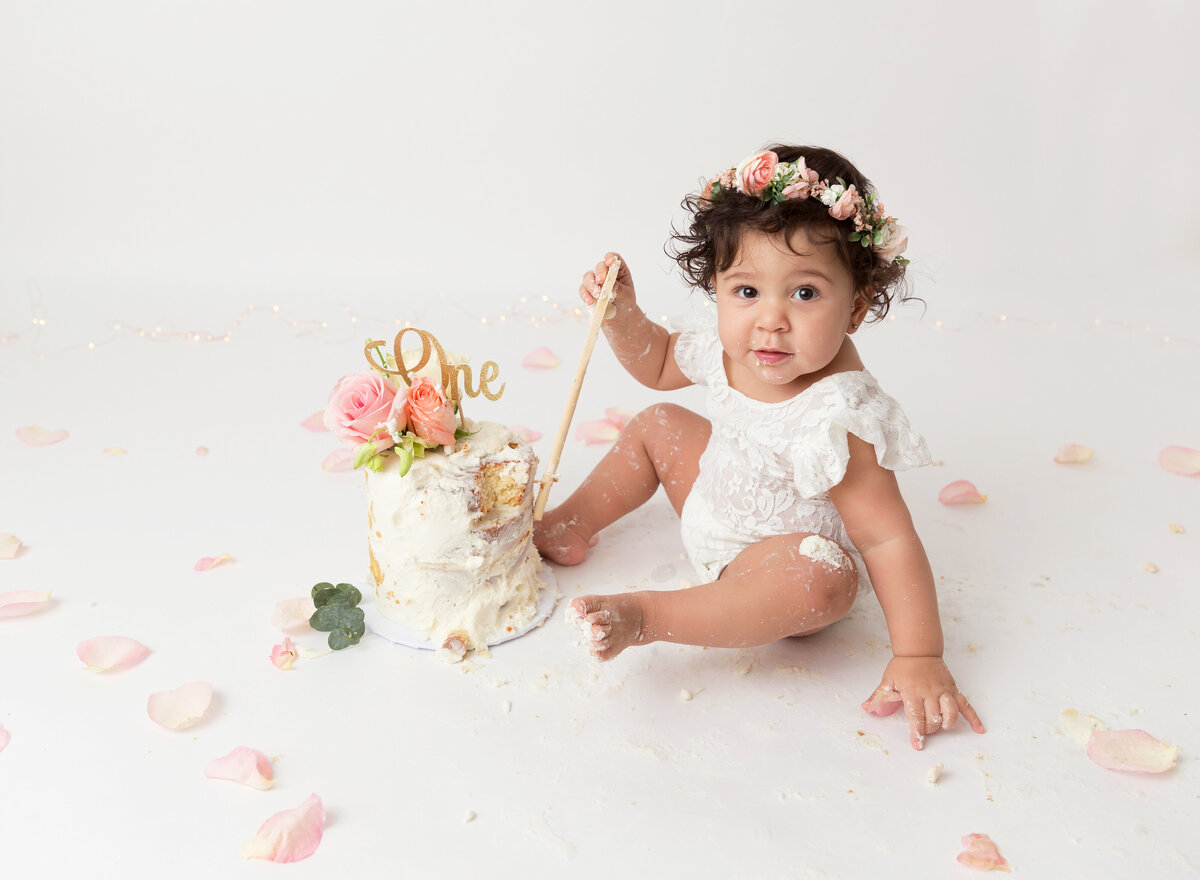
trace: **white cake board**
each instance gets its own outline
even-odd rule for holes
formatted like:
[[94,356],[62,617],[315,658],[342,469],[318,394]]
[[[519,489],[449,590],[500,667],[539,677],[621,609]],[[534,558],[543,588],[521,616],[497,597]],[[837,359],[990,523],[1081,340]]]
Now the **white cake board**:
[[[363,597],[359,607],[363,610],[365,625],[369,631],[387,640],[403,646],[427,650],[438,650],[442,646],[427,639],[421,631],[384,616],[376,606],[374,587],[364,586],[359,588]],[[549,566],[543,565],[539,573],[544,585],[539,592],[536,613],[529,623],[520,629],[502,634],[488,643],[490,647],[515,639],[540,626],[551,614],[559,596],[555,575]],[[371,580],[367,578],[366,583],[371,584]]]

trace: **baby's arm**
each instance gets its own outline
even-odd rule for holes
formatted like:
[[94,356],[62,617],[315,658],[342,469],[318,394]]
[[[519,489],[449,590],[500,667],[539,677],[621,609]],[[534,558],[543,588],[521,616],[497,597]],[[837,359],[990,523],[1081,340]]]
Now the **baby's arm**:
[[908,719],[912,746],[922,748],[925,735],[954,726],[961,712],[976,732],[985,732],[982,723],[964,695],[960,693],[942,658],[944,644],[933,577],[930,565],[892,471],[877,464],[874,447],[854,435],[849,435],[850,461],[844,480],[828,492],[846,524],[848,535],[863,557],[887,622],[893,654],[879,686],[862,707],[886,715],[902,703]]
[[610,252],[594,269],[585,273],[579,291],[581,299],[589,306],[593,305],[600,292],[608,271],[615,259],[621,259],[621,265],[612,294],[612,317],[605,321],[603,328],[613,352],[628,372],[643,385],[660,390],[673,390],[692,384],[682,373],[674,357],[674,348],[677,336],[649,319],[637,305],[632,278],[628,265],[618,254]]

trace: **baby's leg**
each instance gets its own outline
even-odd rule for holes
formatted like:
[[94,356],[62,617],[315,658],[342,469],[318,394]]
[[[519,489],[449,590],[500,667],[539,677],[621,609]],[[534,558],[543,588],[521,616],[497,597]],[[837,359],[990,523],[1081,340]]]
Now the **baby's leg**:
[[682,407],[671,404],[658,404],[640,412],[629,422],[612,448],[573,494],[561,506],[546,512],[534,530],[534,542],[543,556],[559,564],[572,565],[582,562],[597,532],[650,499],[661,484],[676,512],[680,512],[697,475],[699,459],[708,442],[712,427],[707,419]]
[[850,610],[857,590],[857,568],[849,556],[834,543],[818,536],[795,534],[768,538],[745,549],[728,565],[717,581],[688,589],[672,591],[643,591],[621,595],[587,596],[572,600],[567,615],[581,627],[591,642],[592,653],[603,660],[611,659],[627,647],[658,641],[717,647],[743,647],[765,644],[788,636],[813,634],[838,620]]

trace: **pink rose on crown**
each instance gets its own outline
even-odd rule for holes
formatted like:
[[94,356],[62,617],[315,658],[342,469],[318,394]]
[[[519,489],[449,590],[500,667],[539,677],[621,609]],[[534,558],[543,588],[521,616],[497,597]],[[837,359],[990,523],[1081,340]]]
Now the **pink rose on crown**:
[[855,185],[851,184],[829,208],[829,213],[834,219],[841,220],[847,219],[854,215],[858,206],[862,201],[861,196],[857,193]]
[[367,370],[341,378],[331,392],[323,418],[324,425],[341,440],[351,446],[356,446],[373,440],[379,453],[390,448],[394,443],[383,427],[388,418],[397,395],[395,390],[382,375],[372,370]]
[[771,181],[775,173],[779,161],[776,153],[768,150],[754,155],[744,160],[735,170],[735,183],[738,189],[747,195],[758,195]]
[[805,199],[809,197],[812,185],[817,183],[819,179],[815,171],[807,168],[804,158],[800,157],[793,165],[794,176],[791,182],[784,187],[781,194],[785,200],[796,199]]
[[407,395],[408,415],[408,423],[412,431],[422,440],[439,445],[452,446],[455,442],[455,415],[441,388],[426,376],[418,379],[409,387]]

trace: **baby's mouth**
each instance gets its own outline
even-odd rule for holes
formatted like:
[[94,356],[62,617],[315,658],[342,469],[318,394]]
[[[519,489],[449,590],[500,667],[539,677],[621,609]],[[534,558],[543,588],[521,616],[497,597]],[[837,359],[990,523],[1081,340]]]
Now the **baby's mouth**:
[[773,365],[781,363],[792,356],[791,353],[772,349],[754,349],[753,353],[758,362],[763,365]]

